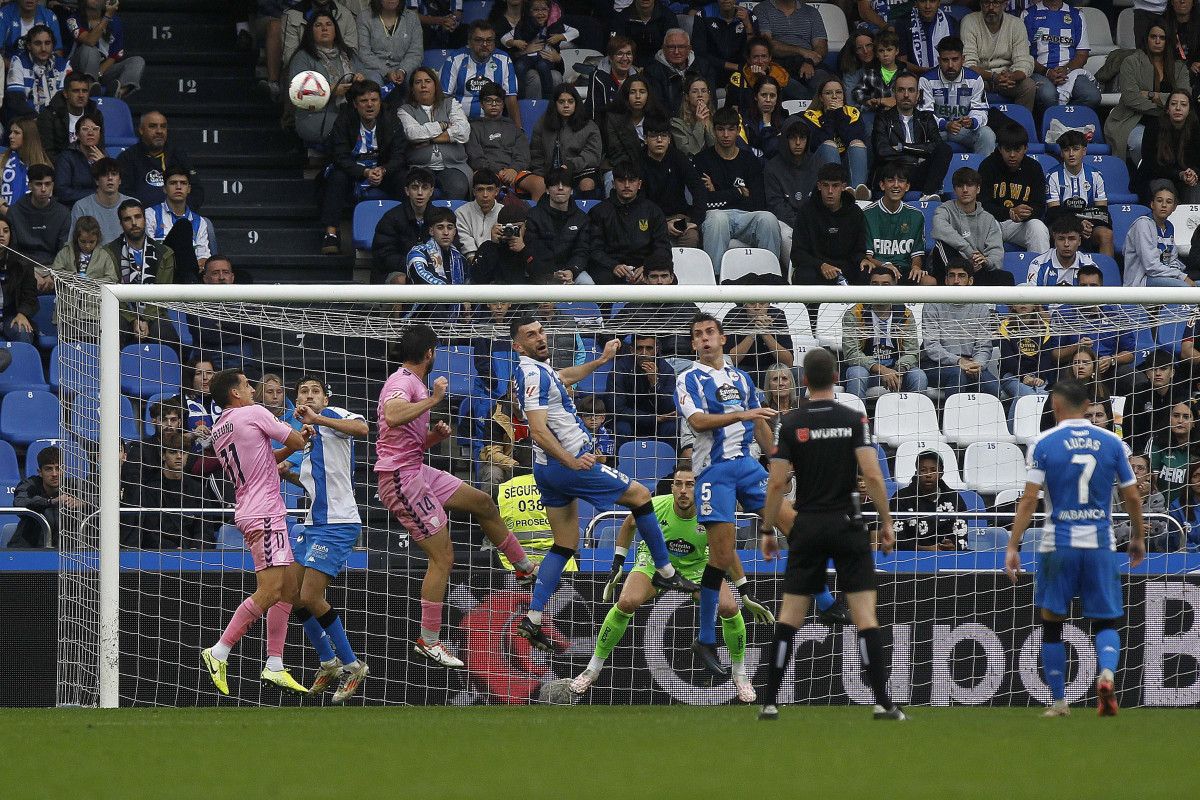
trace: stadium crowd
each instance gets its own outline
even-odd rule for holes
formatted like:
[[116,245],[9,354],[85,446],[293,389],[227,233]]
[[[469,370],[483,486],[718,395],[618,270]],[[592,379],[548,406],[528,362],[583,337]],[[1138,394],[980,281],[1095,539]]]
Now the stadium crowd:
[[[479,18],[464,20],[463,2],[257,0],[257,27],[266,59],[265,91],[318,164],[323,254],[341,254],[349,216],[367,215],[372,280],[397,284],[791,283],[801,285],[1191,285],[1200,274],[1200,248],[1176,247],[1173,216],[1179,204],[1200,202],[1200,132],[1192,84],[1200,59],[1190,0],[1170,0],[1158,15],[1135,11],[1136,48],[1112,48],[1113,30],[1061,1],[960,4],[875,0],[817,5],[797,0],[596,3],[498,0]],[[144,63],[125,54],[116,3],[88,0],[65,21],[29,0],[0,8],[8,73],[1,117],[9,129],[0,192],[0,243],[5,244],[3,337],[36,346],[52,328],[38,301],[54,292],[53,270],[123,283],[233,282],[235,265],[217,253],[213,224],[200,215],[204,192],[188,154],[169,141],[167,117],[151,110],[140,117],[136,143],[120,152],[105,146],[106,101],[137,91]],[[946,407],[957,393],[994,397],[1012,427],[1063,373],[1083,377],[1093,386],[1096,418],[1120,427],[1133,452],[1146,454],[1147,506],[1176,507],[1187,531],[1200,514],[1191,486],[1191,397],[1195,394],[1193,326],[1160,324],[1137,308],[950,305],[849,306],[834,323],[761,303],[728,311],[729,360],[752,375],[767,403],[794,406],[800,377],[796,354],[811,341],[837,350],[846,394],[875,408],[882,395],[913,392]],[[217,414],[204,389],[212,371],[244,364],[255,373],[254,326],[128,308],[123,314],[124,344],[166,345],[184,364],[184,398],[147,403],[155,435],[130,444],[123,476],[128,500],[149,506],[222,490],[207,434]],[[692,358],[685,326],[695,306],[625,305],[597,327],[541,303],[556,364],[575,364],[613,335],[630,339],[606,382],[576,388],[578,407],[612,458],[626,442],[659,441],[686,455],[689,433],[673,410],[674,375]],[[459,429],[472,446],[474,479],[490,490],[528,471],[527,438],[498,367],[507,344],[485,333],[518,311],[494,304],[463,317],[484,332],[471,340],[480,389],[464,398]],[[946,457],[923,451],[894,503],[946,510]],[[129,546],[176,547],[214,541],[217,526],[176,520],[130,524],[122,537]],[[327,78],[332,96],[324,109],[296,109],[286,97],[291,78],[310,69]],[[900,538],[918,548],[967,547],[965,528],[938,524]],[[287,413],[284,381],[262,376],[262,401],[282,417]],[[56,481],[38,457],[38,491],[53,504]],[[841,53],[831,52],[827,19],[848,23]],[[1089,62],[1096,42],[1110,43],[1098,68]],[[47,545],[25,526],[16,542]]]

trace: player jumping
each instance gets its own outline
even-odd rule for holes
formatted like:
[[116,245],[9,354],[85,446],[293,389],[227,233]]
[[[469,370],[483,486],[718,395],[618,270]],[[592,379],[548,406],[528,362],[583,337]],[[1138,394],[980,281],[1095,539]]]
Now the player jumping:
[[777,412],[761,406],[752,379],[744,372],[727,364],[723,350],[726,340],[720,321],[703,311],[693,317],[690,328],[693,348],[698,359],[678,376],[675,401],[679,414],[694,429],[693,464],[697,469],[698,520],[706,528],[709,554],[701,580],[699,634],[692,647],[706,669],[718,678],[728,674],[718,657],[715,641],[715,628],[720,591],[735,554],[735,532],[737,503],[750,513],[762,513],[768,472],[750,455],[750,444],[756,439],[764,452],[771,452],[773,439],[768,422]]
[[655,571],[650,583],[660,589],[694,592],[699,587],[682,576],[671,563],[661,528],[655,515],[649,490],[609,466],[595,463],[594,444],[564,385],[578,382],[615,357],[620,341],[610,340],[599,359],[556,372],[548,365],[549,351],[546,334],[540,322],[532,316],[520,315],[510,324],[510,335],[520,359],[515,377],[518,399],[529,426],[535,455],[533,471],[555,542],[541,563],[528,614],[519,624],[516,632],[542,651],[552,651],[554,643],[541,629],[543,609],[558,586],[563,570],[579,545],[577,498],[604,509],[618,503],[633,511],[634,523],[653,556]]
[[860,517],[856,495],[859,471],[880,516],[880,545],[889,553],[894,539],[886,491],[866,416],[834,401],[833,387],[837,377],[834,357],[821,348],[804,355],[804,381],[809,391],[809,401],[782,418],[772,459],[763,525],[762,552],[768,561],[780,553],[775,531],[782,499],[793,470],[796,484],[795,517],[788,539],[789,548],[783,582],[783,596],[769,660],[769,676],[759,720],[778,719],[777,698],[798,630],[806,618],[811,597],[824,589],[828,561],[832,558],[858,632],[859,651],[875,700],[874,719],[906,720],[903,711],[891,701],[887,690],[888,672],[883,649],[883,636],[876,617],[875,567],[869,534]]
[[491,497],[458,478],[423,463],[423,451],[449,437],[452,429],[444,421],[429,429],[430,410],[444,400],[448,382],[445,377],[436,378],[431,395],[424,382],[432,368],[438,340],[435,331],[427,324],[413,324],[406,329],[398,345],[402,366],[388,378],[381,393],[378,408],[379,435],[376,446],[379,496],[385,506],[405,526],[412,540],[424,550],[429,560],[421,591],[421,632],[413,650],[436,664],[447,667],[462,668],[464,662],[450,654],[439,640],[443,603],[454,558],[453,546],[449,535],[447,510],[468,512],[474,516],[486,536],[514,566],[518,582],[526,585],[534,580],[537,570],[514,535],[506,528]]
[[1047,518],[1042,530],[1035,575],[1035,603],[1041,610],[1043,638],[1041,648],[1042,667],[1054,701],[1043,716],[1062,717],[1071,715],[1065,696],[1067,664],[1062,628],[1074,596],[1081,599],[1084,616],[1092,620],[1099,670],[1096,686],[1099,716],[1115,716],[1119,710],[1113,682],[1120,655],[1119,625],[1123,616],[1122,591],[1111,521],[1112,488],[1115,478],[1132,527],[1128,555],[1130,567],[1138,567],[1145,555],[1143,516],[1137,484],[1119,437],[1082,419],[1090,401],[1086,387],[1073,379],[1057,382],[1051,392],[1051,403],[1058,425],[1042,434],[1029,452],[1026,488],[1018,506],[1005,560],[1006,571],[1015,584],[1021,571],[1020,545],[1038,504],[1041,487],[1046,489]]
[[[201,661],[219,692],[228,696],[227,661],[231,648],[263,614],[267,615],[267,661],[261,676],[263,684],[298,694],[309,694],[307,689],[295,681],[283,664],[282,656],[292,603],[297,597],[295,578],[289,567],[294,561],[287,531],[285,505],[281,494],[277,463],[305,447],[312,429],[298,432],[274,417],[268,409],[255,403],[253,389],[241,370],[231,369],[215,373],[210,383],[210,396],[224,410],[212,428],[214,448],[235,488],[235,523],[253,557],[257,584],[256,592],[241,603],[217,644],[201,652]],[[282,442],[286,447],[272,451],[272,440]]]
[[[687,578],[694,581],[699,578],[708,556],[707,534],[697,523],[694,499],[695,477],[689,464],[681,463],[674,468],[670,494],[653,498],[652,503],[665,538],[672,563]],[[609,611],[598,636],[594,655],[585,670],[572,681],[570,689],[577,694],[583,694],[598,677],[608,657],[623,635],[635,611],[659,592],[651,583],[654,572],[649,549],[643,542],[638,548],[636,564],[625,579],[619,600]],[[722,582],[718,607],[724,641],[729,650],[733,667],[733,679],[739,701],[753,703],[757,695],[745,670],[746,625],[728,583]],[[622,567],[635,532],[634,519],[632,515],[625,519],[618,535],[613,567],[604,590],[604,601],[610,601],[623,576]],[[773,615],[749,593],[748,588],[742,588],[742,602],[758,621],[770,624],[775,622]],[[745,580],[740,561],[734,558],[733,569],[744,586]]]
[[337,704],[352,696],[362,679],[370,673],[366,663],[358,659],[350,645],[339,615],[325,599],[325,589],[344,567],[351,551],[361,536],[362,524],[353,484],[354,458],[354,437],[366,437],[369,431],[367,423],[362,416],[329,404],[329,394],[322,378],[306,376],[297,383],[295,417],[302,424],[311,425],[314,431],[309,450],[302,463],[299,480],[311,501],[303,534],[294,542],[294,554],[297,560],[290,568],[298,585],[301,607],[295,614],[320,657],[321,667],[309,692],[316,694],[331,688],[340,675],[340,684],[332,698]]

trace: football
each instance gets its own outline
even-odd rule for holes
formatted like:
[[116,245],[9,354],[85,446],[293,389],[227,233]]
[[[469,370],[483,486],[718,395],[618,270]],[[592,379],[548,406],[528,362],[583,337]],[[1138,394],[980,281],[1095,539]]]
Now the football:
[[312,111],[324,108],[330,98],[330,87],[327,79],[319,72],[308,70],[297,74],[292,80],[289,86],[289,96],[292,103],[299,109]]
[[538,692],[538,701],[544,704],[557,705],[572,705],[576,699],[570,688],[571,679],[558,679],[543,683]]

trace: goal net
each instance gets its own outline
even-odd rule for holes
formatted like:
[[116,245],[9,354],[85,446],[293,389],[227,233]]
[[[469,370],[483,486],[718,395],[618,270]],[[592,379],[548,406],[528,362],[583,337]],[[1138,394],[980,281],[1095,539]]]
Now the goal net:
[[[1151,553],[1142,569],[1122,572],[1127,612],[1119,687],[1124,705],[1188,705],[1200,702],[1200,585],[1200,475],[1193,396],[1192,308],[1179,291],[1061,288],[973,289],[971,305],[962,289],[743,286],[557,287],[480,286],[417,290],[392,287],[108,287],[66,277],[58,282],[60,324],[55,366],[64,493],[81,501],[61,510],[59,704],[88,705],[325,704],[332,695],[292,699],[258,683],[265,654],[265,624],[258,622],[232,651],[227,699],[216,691],[198,660],[255,585],[252,561],[233,522],[233,492],[211,447],[211,428],[221,412],[206,391],[213,370],[240,366],[274,415],[291,422],[298,380],[314,377],[328,385],[330,404],[367,419],[371,435],[353,440],[353,499],[363,518],[362,536],[326,595],[371,672],[351,702],[371,704],[518,704],[566,698],[561,682],[586,667],[610,604],[601,596],[627,510],[579,504],[581,547],[546,609],[545,627],[560,649],[551,656],[531,649],[515,630],[531,598],[472,517],[453,513],[448,524],[456,556],[446,593],[440,638],[466,668],[446,670],[415,654],[427,557],[379,500],[374,472],[377,406],[383,382],[396,368],[399,337],[417,320],[432,325],[440,338],[429,382],[444,375],[449,387],[430,422],[447,422],[452,435],[428,450],[425,462],[491,494],[508,526],[535,556],[550,546],[549,526],[531,472],[529,431],[509,392],[515,363],[507,325],[517,311],[538,316],[548,333],[550,363],[558,369],[595,360],[610,338],[622,340],[621,354],[570,387],[573,399],[607,463],[658,495],[671,494],[676,465],[686,462],[695,436],[674,412],[675,375],[692,361],[688,321],[700,309],[724,321],[727,357],[756,381],[760,403],[785,411],[803,400],[800,369],[805,351],[824,346],[839,355],[838,400],[868,415],[897,520],[898,550],[877,554],[880,621],[888,633],[893,697],[905,704],[1031,705],[1050,698],[1041,671],[1032,577],[1038,530],[1028,533],[1022,549],[1027,574],[1014,586],[1003,573],[1003,555],[1025,474],[1025,450],[1052,421],[1044,390],[1068,373],[1084,378],[1095,398],[1088,417],[1122,435],[1141,481]],[[709,678],[692,654],[699,613],[690,598],[668,592],[641,605],[582,704],[729,703],[737,696],[731,680]],[[802,628],[780,702],[835,704],[870,702],[852,627],[835,621],[843,602],[832,568],[828,583],[837,605]],[[736,527],[740,559],[755,597],[777,610],[783,567],[758,555],[758,517],[745,508]],[[1091,701],[1097,663],[1089,629],[1077,610],[1065,633],[1070,659],[1068,700]],[[744,611],[746,673],[761,687],[772,629]],[[306,686],[319,666],[315,652],[293,618],[283,661]],[[280,483],[293,526],[303,526],[313,500],[286,479]],[[1129,526],[1117,514],[1116,539],[1126,546]],[[734,656],[717,627],[717,641],[726,664]]]

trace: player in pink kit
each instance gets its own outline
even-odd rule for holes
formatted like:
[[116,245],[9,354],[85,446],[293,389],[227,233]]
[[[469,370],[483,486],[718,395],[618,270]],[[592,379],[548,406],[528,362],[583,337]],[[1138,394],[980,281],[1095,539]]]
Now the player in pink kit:
[[530,585],[536,578],[536,568],[514,535],[504,526],[497,508],[488,495],[451,475],[423,464],[423,451],[447,438],[452,430],[444,421],[429,429],[430,410],[444,400],[448,381],[439,376],[430,395],[425,383],[433,364],[437,335],[429,325],[415,323],[405,330],[399,345],[402,366],[387,379],[378,402],[377,474],[380,500],[408,531],[411,539],[423,549],[429,560],[421,591],[421,632],[414,651],[440,666],[462,668],[463,662],[449,653],[440,641],[442,606],[454,558],[453,547],[449,534],[447,510],[470,512],[476,519],[487,537],[513,564],[519,584]]
[[[229,651],[261,615],[267,614],[267,663],[261,675],[262,684],[297,694],[307,694],[309,690],[295,681],[283,665],[282,656],[291,606],[297,595],[295,579],[287,567],[294,562],[286,527],[286,509],[281,494],[277,463],[306,446],[312,428],[297,432],[254,401],[254,390],[241,370],[232,369],[219,372],[210,381],[210,395],[224,410],[212,428],[214,448],[235,488],[236,497],[234,521],[254,559],[257,591],[242,602],[217,644],[201,653],[202,662],[217,688],[225,695],[229,694],[226,674]],[[272,440],[283,442],[286,447],[273,451]]]

